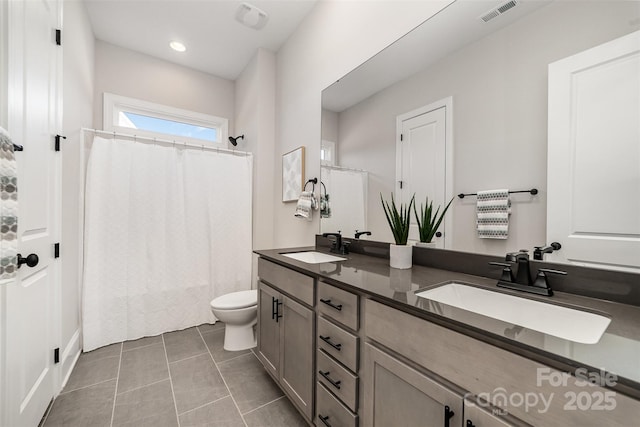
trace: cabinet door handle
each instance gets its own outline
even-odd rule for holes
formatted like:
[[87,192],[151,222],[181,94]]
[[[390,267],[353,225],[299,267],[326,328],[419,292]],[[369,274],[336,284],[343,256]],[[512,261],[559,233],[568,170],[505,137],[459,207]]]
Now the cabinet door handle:
[[325,337],[321,335],[320,334],[319,338],[328,344],[335,349],[339,351],[341,350],[341,344],[337,344],[332,342],[330,338],[332,337]]
[[276,314],[277,316],[276,309],[276,303],[277,299],[276,298],[272,296],[272,320],[276,319]]
[[466,423],[466,427],[476,427],[471,420],[467,419]]
[[318,417],[323,424],[328,427],[332,427],[331,425],[327,420],[331,417],[327,416],[324,416],[320,414],[318,414]]
[[331,371],[328,371],[324,372],[320,370],[319,373],[322,377],[326,379],[329,383],[337,389],[339,389],[341,388],[340,383],[341,385],[341,381],[340,380],[336,381],[334,380],[329,376],[330,372]]
[[449,420],[455,415],[454,411],[451,410],[449,406],[445,406],[444,411],[444,427],[448,427],[451,425],[450,424]]
[[320,299],[320,303],[321,302],[335,309],[336,310],[341,311],[343,306],[341,305],[343,304],[336,304],[332,303],[331,299]]
[[280,299],[276,299],[276,308],[275,319],[277,323],[279,322],[279,318],[282,318],[283,316],[284,315],[280,314],[280,307],[281,307],[283,303],[278,300]]

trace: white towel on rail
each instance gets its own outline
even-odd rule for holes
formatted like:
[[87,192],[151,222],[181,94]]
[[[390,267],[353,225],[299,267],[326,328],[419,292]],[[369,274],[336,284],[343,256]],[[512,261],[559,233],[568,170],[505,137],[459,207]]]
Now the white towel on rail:
[[294,216],[303,219],[312,220],[313,210],[317,208],[313,192],[307,191],[303,191],[300,195]]
[[477,191],[477,229],[479,238],[502,239],[507,239],[508,235],[510,204],[509,193],[508,189],[496,189],[496,190]]

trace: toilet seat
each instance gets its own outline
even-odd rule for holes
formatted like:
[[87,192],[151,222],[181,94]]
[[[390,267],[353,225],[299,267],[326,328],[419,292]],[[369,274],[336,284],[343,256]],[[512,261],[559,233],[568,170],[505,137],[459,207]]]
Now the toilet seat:
[[257,290],[249,290],[245,291],[240,291],[227,294],[218,297],[212,300],[210,304],[212,308],[222,310],[230,310],[246,308],[257,305]]

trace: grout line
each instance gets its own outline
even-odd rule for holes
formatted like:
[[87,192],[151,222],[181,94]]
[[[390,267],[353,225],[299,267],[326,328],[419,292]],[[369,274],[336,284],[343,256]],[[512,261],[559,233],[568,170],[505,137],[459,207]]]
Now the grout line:
[[162,334],[162,340],[163,346],[165,353],[165,359],[167,363],[167,368],[168,370],[171,389],[174,405],[174,406],[178,427],[180,427],[180,423],[174,389],[173,382],[166,349],[166,345],[165,341],[164,334]]
[[111,417],[110,426],[113,427],[113,423],[115,414],[116,403],[117,399],[117,395],[119,379],[121,365],[122,361],[122,357],[124,342],[121,342],[120,345],[121,345],[119,361],[118,366],[118,370],[116,379],[116,383],[114,392],[113,405]]
[[200,409],[218,402],[220,401],[231,397],[231,394],[227,394],[229,395],[224,396],[213,401],[209,402],[197,407],[186,411],[180,414],[181,415],[183,415]]
[[[172,364],[184,361],[198,357],[200,357],[207,354],[207,352],[203,352],[198,354],[186,357],[185,358],[169,362],[167,363]],[[206,348],[206,345],[205,346]]]
[[149,386],[155,385],[168,380],[170,379],[168,375],[168,377],[151,383],[136,387],[116,394],[120,395],[135,391]]
[[123,352],[128,352],[145,348],[155,345],[161,344],[161,341],[157,342],[155,342],[153,343],[147,344],[140,346],[126,349],[125,351],[123,348]]
[[230,390],[230,389],[215,360],[201,333],[199,329],[196,328],[201,338],[205,345],[213,363],[224,383],[234,404],[242,420],[245,427],[248,427],[244,417],[241,412],[233,395]]
[[118,376],[111,378],[88,385],[80,387],[70,390],[59,393],[59,397],[60,396],[73,392],[81,390],[98,385],[105,383],[110,381],[117,380]]
[[264,407],[269,405],[270,404],[282,399],[286,397],[284,394],[283,395],[273,400],[258,407],[246,412],[243,414],[241,415],[243,416],[247,415]]
[[229,359],[224,360],[216,363],[220,364],[224,364],[233,360],[237,359],[241,357],[243,357],[249,354],[251,354],[251,352],[247,352],[233,357]]

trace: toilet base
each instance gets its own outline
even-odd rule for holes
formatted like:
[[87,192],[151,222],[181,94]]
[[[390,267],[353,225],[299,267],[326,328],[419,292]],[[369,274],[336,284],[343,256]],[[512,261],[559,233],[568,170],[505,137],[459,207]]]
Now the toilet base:
[[250,325],[235,325],[225,324],[225,330],[224,343],[223,348],[227,351],[238,351],[250,349],[257,346],[256,335],[254,329],[255,322]]

